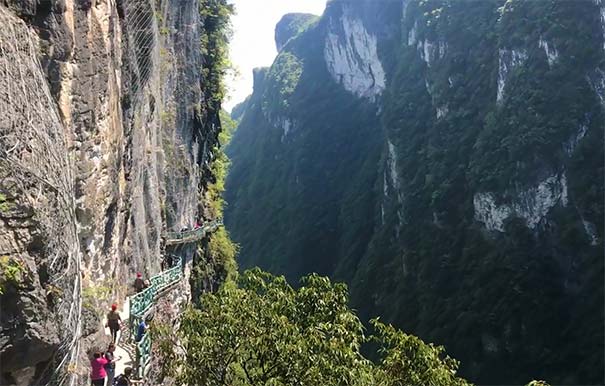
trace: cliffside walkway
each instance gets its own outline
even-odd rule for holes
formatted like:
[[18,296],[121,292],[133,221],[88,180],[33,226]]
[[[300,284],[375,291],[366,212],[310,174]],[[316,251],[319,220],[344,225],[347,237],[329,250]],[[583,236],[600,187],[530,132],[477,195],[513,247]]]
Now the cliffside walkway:
[[[126,341],[128,332],[128,329],[126,321],[128,321],[130,312],[129,309],[130,304],[127,300],[119,311],[120,316],[123,322],[122,328],[118,334],[114,356],[121,359],[116,361],[115,376],[123,373],[126,367],[135,367],[133,359],[134,357],[134,352],[131,347],[129,347]],[[109,335],[111,334],[108,328],[105,328],[105,334]]]
[[[119,313],[124,324],[117,338],[115,356],[122,358],[116,362],[115,376],[123,374],[125,367],[132,367],[139,379],[144,378],[151,359],[151,339],[149,334],[144,334],[140,342],[135,342],[138,326],[150,313],[158,297],[183,280],[183,260],[179,257],[173,256],[174,266],[150,278],[150,286],[135,295],[128,297]],[[223,224],[222,219],[216,219],[195,230],[183,232],[168,232],[165,236],[166,245],[171,245],[194,242],[201,239],[207,234],[214,231]],[[109,329],[106,329],[106,334],[109,335]]]
[[172,245],[190,243],[195,242],[202,239],[207,233],[215,231],[219,226],[223,225],[222,217],[207,223],[196,229],[180,232],[166,232],[164,236],[165,241],[166,245]]

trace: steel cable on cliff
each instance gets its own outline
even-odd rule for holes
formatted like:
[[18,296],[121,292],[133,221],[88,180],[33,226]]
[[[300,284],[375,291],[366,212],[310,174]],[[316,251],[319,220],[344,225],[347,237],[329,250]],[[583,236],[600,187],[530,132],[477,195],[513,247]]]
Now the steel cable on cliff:
[[76,226],[75,180],[73,163],[68,155],[66,133],[55,101],[51,94],[47,79],[38,60],[40,50],[37,44],[37,38],[24,22],[0,7],[0,22],[3,27],[0,31],[0,155],[0,170],[3,187],[12,189],[10,193],[19,197],[21,204],[31,208],[36,229],[44,239],[44,249],[36,252],[41,255],[35,264],[48,267],[49,280],[45,288],[56,299],[52,305],[57,322],[57,334],[61,343],[52,365],[48,371],[52,371],[52,383],[60,385],[76,385],[78,381],[78,369],[80,353],[82,297],[80,266],[81,258]]

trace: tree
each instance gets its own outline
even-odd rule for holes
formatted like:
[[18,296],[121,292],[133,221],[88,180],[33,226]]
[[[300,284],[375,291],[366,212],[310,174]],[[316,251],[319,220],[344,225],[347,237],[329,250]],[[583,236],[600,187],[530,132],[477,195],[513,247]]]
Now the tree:
[[[298,290],[291,287],[282,276],[274,276],[257,268],[243,273],[236,282],[228,281],[214,294],[207,293],[202,296],[200,309],[189,309],[184,314],[178,336],[183,346],[183,356],[175,356],[174,351],[162,353],[172,359],[164,364],[170,368],[167,374],[176,374],[177,384],[192,384],[214,386],[239,385],[243,386],[320,385],[382,385],[387,386],[420,385],[467,385],[468,383],[455,375],[459,363],[444,355],[444,348],[426,344],[420,339],[397,330],[376,320],[371,322],[376,332],[372,337],[365,337],[363,324],[348,305],[348,291],[345,284],[331,283],[329,279],[315,274],[304,277]],[[360,353],[361,344],[370,340],[378,343],[381,358],[376,365]],[[174,345],[160,345],[162,351],[174,350]]]

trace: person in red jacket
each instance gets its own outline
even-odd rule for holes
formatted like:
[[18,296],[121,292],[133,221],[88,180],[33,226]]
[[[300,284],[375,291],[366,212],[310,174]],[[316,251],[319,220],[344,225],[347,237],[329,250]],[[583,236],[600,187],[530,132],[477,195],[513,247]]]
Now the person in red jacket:
[[105,365],[111,362],[104,358],[100,352],[95,352],[91,361],[91,375],[90,377],[92,382],[92,386],[104,386],[106,375]]

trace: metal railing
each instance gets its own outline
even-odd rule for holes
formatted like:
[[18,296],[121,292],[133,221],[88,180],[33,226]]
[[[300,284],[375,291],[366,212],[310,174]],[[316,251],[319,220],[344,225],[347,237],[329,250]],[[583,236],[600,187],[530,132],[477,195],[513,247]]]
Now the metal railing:
[[[150,278],[150,286],[139,293],[129,297],[131,338],[136,339],[138,332],[138,327],[146,315],[154,304],[157,295],[167,288],[179,282],[183,276],[183,263],[180,257],[176,256],[172,256],[172,261],[177,261],[174,266]],[[219,218],[196,229],[183,232],[167,232],[165,236],[167,244],[171,244],[191,242],[201,238],[208,232],[213,231],[223,224],[222,218]],[[144,333],[140,341],[136,343],[136,357],[135,364],[139,378],[143,377],[147,366],[151,360],[151,339],[147,333]]]
[[223,224],[222,218],[219,218],[207,223],[196,229],[179,232],[166,232],[165,234],[166,244],[175,244],[191,242],[196,241],[204,237],[207,232],[214,230]]
[[134,316],[141,317],[146,314],[153,304],[153,302],[155,295],[155,286],[151,285],[140,292],[134,295],[129,299],[130,303],[130,314]]
[[[183,266],[182,262],[179,258],[175,266],[156,275],[151,278],[149,287],[129,298],[130,306],[130,313],[129,317],[131,336],[135,341],[138,334],[138,327],[154,303],[157,295],[165,289],[179,282],[183,276]],[[135,363],[139,377],[143,377],[145,369],[151,359],[151,339],[146,332],[136,345],[136,361]]]
[[175,266],[159,274],[154,276],[150,279],[151,283],[151,287],[155,288],[155,293],[154,295],[160,292],[164,289],[179,281],[182,277],[182,263],[179,259]]
[[137,344],[136,364],[138,376],[139,378],[143,378],[145,374],[145,370],[147,366],[151,360],[151,340],[148,334],[144,334],[141,340]]

